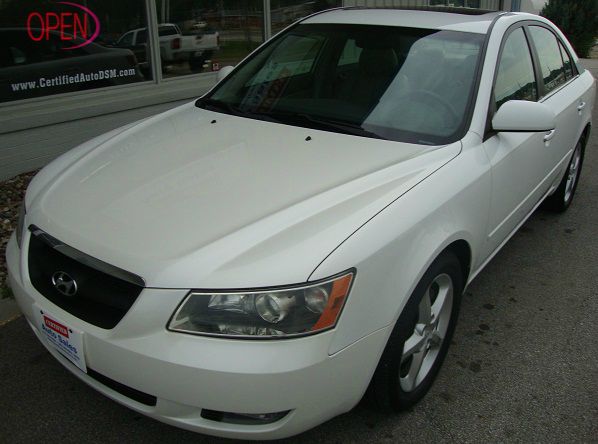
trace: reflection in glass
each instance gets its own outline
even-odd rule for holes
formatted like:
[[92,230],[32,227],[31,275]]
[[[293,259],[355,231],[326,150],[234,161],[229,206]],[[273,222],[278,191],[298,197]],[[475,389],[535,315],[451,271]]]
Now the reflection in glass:
[[564,47],[561,42],[559,42],[559,46],[561,51],[561,53],[563,60],[566,79],[568,80],[574,77],[575,73],[571,59],[567,51]]
[[171,77],[195,73],[217,71],[223,66],[235,65],[254,49],[263,42],[263,2],[253,0],[155,0],[159,25],[160,54],[163,77]]
[[[130,0],[126,2],[90,0],[83,3],[93,15],[85,13],[83,9],[59,3],[42,2],[35,0],[9,0],[0,2],[0,102],[10,101],[136,82],[151,79],[151,71],[145,49],[134,51],[130,48],[116,45],[119,38],[129,30],[146,24],[145,2],[141,0]],[[95,19],[100,24],[97,30]]]
[[563,65],[563,61],[556,37],[552,32],[545,28],[537,26],[529,26],[530,32],[538,53],[546,94],[554,90],[566,82],[565,70]]
[[524,100],[533,101],[537,100],[537,88],[531,56],[525,35],[521,28],[512,32],[507,39],[503,48],[495,85],[495,91],[496,109],[500,108],[501,105],[510,100]]
[[225,113],[342,133],[429,145],[451,143],[460,132],[466,117],[472,93],[480,49],[484,36],[473,33],[364,25],[330,25],[300,24],[277,38],[228,76],[211,95],[199,102],[199,106]]
[[271,23],[273,35],[300,19],[316,12],[331,8],[343,6],[341,0],[271,0]]

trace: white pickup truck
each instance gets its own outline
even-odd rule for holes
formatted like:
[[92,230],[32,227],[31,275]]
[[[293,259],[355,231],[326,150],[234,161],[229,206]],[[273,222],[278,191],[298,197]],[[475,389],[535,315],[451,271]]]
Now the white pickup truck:
[[[205,61],[211,57],[214,51],[219,50],[219,35],[217,31],[207,32],[203,31],[195,34],[187,35],[183,35],[180,29],[176,24],[166,23],[159,25],[158,31],[160,46],[160,53],[163,66],[166,65],[188,61],[192,71],[200,71]],[[146,62],[147,58],[147,28],[140,28],[129,31],[122,36],[117,40],[117,46],[127,48],[133,50],[140,62]]]

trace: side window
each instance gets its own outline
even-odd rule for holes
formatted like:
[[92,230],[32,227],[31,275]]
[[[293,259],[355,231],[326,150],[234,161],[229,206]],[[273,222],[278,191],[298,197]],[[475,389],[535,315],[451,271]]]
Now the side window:
[[136,46],[137,45],[145,44],[147,41],[147,29],[143,29],[139,31],[138,30]]
[[28,61],[27,60],[26,54],[22,51],[15,47],[9,47],[9,50],[12,56],[12,60],[14,65],[24,64]]
[[33,42],[25,34],[14,39],[11,43],[8,44],[13,61],[15,65],[22,65],[46,62],[55,60],[58,56],[62,56],[62,54],[57,54],[57,50],[52,34],[50,41],[43,40],[39,42]]
[[132,46],[134,33],[132,32],[128,32],[119,39],[117,43],[117,46],[121,46],[125,47],[126,46]]
[[575,76],[575,72],[574,70],[572,61],[568,53],[564,47],[561,42],[559,42],[559,46],[561,51],[562,56],[564,65],[566,79],[568,80],[574,77]]
[[552,32],[545,28],[537,26],[531,26],[529,27],[533,41],[537,51],[546,92],[549,93],[557,88],[566,82],[566,77],[558,41]]
[[359,59],[362,49],[357,46],[354,39],[348,39],[345,45],[338,62],[338,66],[341,66],[358,63]]
[[537,87],[530,50],[524,33],[522,27],[512,32],[508,37],[503,48],[499,64],[495,87],[494,91],[497,110],[504,103],[510,100],[523,100],[534,101],[538,99]]
[[160,26],[158,32],[159,36],[163,36],[178,35],[179,33],[176,27],[172,26]]

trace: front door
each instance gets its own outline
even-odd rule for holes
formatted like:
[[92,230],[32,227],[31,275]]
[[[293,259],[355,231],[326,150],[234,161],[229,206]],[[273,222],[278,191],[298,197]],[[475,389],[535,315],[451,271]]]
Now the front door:
[[[552,147],[552,140],[548,140],[552,134],[534,133],[501,132],[493,135],[485,141],[483,145],[492,165],[492,190],[486,249],[485,253],[490,254],[502,243],[547,192],[551,184],[547,181],[554,166],[554,157],[550,154]],[[494,88],[494,97],[497,111],[508,100],[538,100],[539,94],[530,48],[523,26],[514,29],[506,36],[501,53]]]

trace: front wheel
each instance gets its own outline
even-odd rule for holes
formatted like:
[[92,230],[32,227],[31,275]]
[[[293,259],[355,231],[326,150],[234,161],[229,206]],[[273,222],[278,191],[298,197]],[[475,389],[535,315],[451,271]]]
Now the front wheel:
[[435,260],[421,279],[395,325],[369,388],[368,395],[382,409],[402,410],[411,407],[423,397],[432,385],[446,355],[457,320],[463,285],[463,278],[460,262],[452,252],[445,252]]
[[580,140],[576,146],[565,174],[561,182],[555,192],[545,200],[543,207],[551,211],[560,212],[566,211],[572,202],[578,184],[584,157],[584,148],[583,144]]

